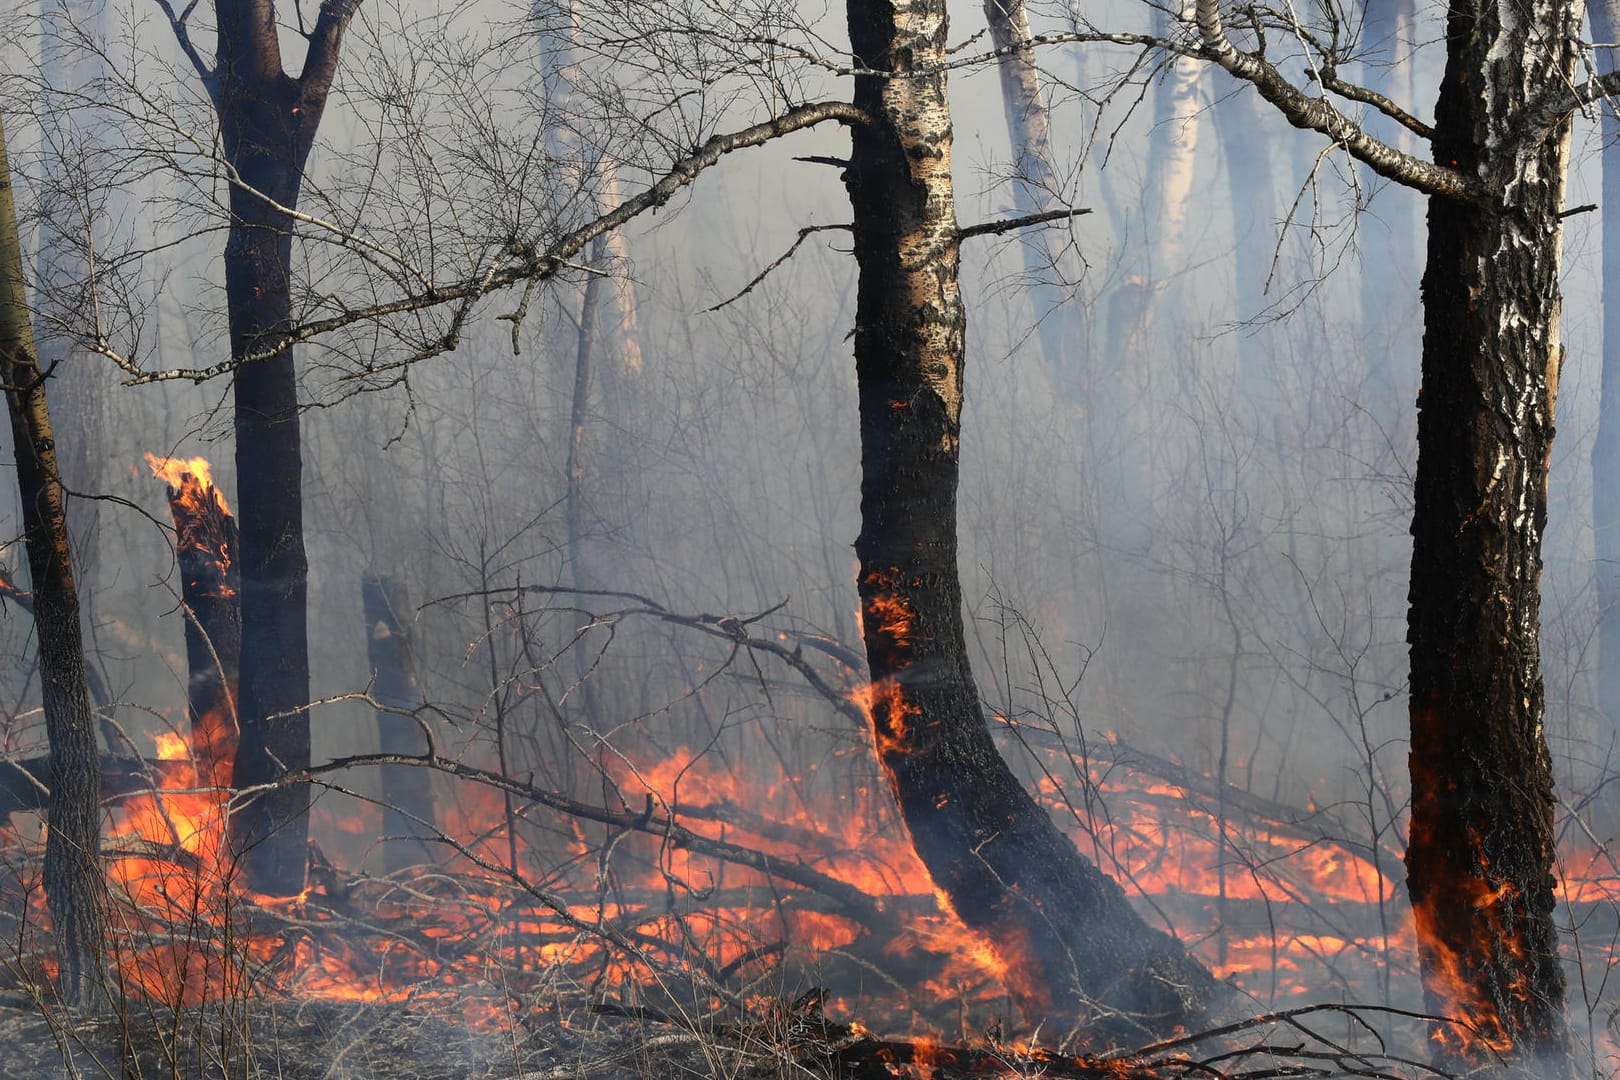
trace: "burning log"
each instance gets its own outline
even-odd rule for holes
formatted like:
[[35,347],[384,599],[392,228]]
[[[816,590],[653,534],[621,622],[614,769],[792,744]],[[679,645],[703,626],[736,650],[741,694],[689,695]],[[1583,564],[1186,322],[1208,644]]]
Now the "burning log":
[[846,1024],[828,1019],[821,1010],[827,991],[815,987],[790,1004],[782,1000],[739,1020],[673,1014],[655,1008],[596,1002],[593,1013],[661,1024],[691,1032],[712,1044],[745,1050],[786,1063],[811,1076],[829,1075],[856,1080],[892,1080],[896,1077],[925,1076],[933,1080],[981,1077],[1052,1077],[1061,1080],[1176,1080],[1187,1077],[1214,1080],[1242,1077],[1328,1078],[1353,1075],[1371,1080],[1410,1080],[1415,1076],[1447,1076],[1421,1063],[1378,1049],[1360,1052],[1344,1039],[1316,1033],[1311,1021],[1322,1015],[1348,1018],[1353,1028],[1373,1031],[1364,1013],[1409,1020],[1436,1020],[1391,1009],[1319,1005],[1268,1014],[1156,1044],[1125,1054],[1091,1055],[1003,1044],[998,1030],[987,1033],[981,1045],[953,1045],[930,1038],[901,1039],[876,1037],[858,1023]]
[[[386,755],[419,755],[428,749],[426,738],[409,712],[423,704],[417,681],[413,639],[402,613],[411,611],[405,583],[391,576],[366,575],[361,579],[362,604],[367,631],[368,655],[373,681],[372,695],[381,706],[376,712],[381,752]],[[430,786],[405,766],[385,765],[380,768],[383,803],[383,857],[385,868],[394,869],[432,859],[426,840],[433,835],[434,807]]]
[[238,568],[236,564],[237,528],[223,497],[212,482],[210,464],[204,459],[159,458],[147,453],[146,459],[155,476],[167,483],[169,504],[177,535],[176,554],[182,581],[182,601],[186,612],[185,635],[189,673],[188,710],[191,728],[191,749],[196,761],[199,781],[224,791],[229,786],[237,739],[236,695],[241,637]]

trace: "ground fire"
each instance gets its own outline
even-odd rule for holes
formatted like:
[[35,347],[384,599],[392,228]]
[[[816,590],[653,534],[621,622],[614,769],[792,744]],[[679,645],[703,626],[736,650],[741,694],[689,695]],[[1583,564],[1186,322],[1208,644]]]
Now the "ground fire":
[[[798,978],[821,981],[812,1012],[890,1067],[986,1072],[1012,1052],[1031,1053],[1054,1075],[1110,1076],[1109,1068],[1038,1050],[1040,1031],[1022,1027],[1005,953],[961,921],[914,851],[878,762],[911,746],[904,673],[869,684],[835,664],[841,694],[871,720],[871,736],[801,770],[738,771],[715,746],[668,745],[655,752],[613,751],[598,758],[606,800],[590,805],[479,764],[477,743],[430,748],[409,763],[445,790],[432,860],[379,873],[366,866],[383,809],[354,799],[350,770],[320,773],[308,888],[293,899],[255,895],[237,877],[227,839],[234,726],[230,612],[236,593],[232,520],[202,461],[150,460],[167,485],[176,531],[192,678],[187,720],[123,750],[138,763],[139,783],[111,787],[108,855],[115,902],[114,975],[122,995],[181,1008],[257,994],[393,1004],[447,1016],[482,1032],[505,1032],[578,996],[620,1015],[667,1018],[694,1007],[803,1019],[806,1010],[782,1012]],[[1415,926],[1404,899],[1395,837],[1339,837],[1332,815],[1264,800],[1102,733],[1082,742],[998,716],[991,723],[1002,745],[1030,757],[1035,798],[1092,861],[1123,884],[1153,925],[1178,935],[1258,1012],[1292,1009],[1331,997],[1385,1008],[1408,1000],[1417,978]],[[1572,912],[1595,913],[1620,901],[1620,873],[1599,846],[1568,856],[1562,898]],[[1458,999],[1469,1026],[1451,1026],[1449,1037],[1503,1049],[1481,1002]],[[897,650],[910,644],[907,606],[897,598],[870,607]],[[49,976],[54,962],[41,944],[13,972]],[[692,624],[747,642],[743,624],[701,615]],[[9,831],[10,865],[29,865],[27,831]],[[32,889],[32,918],[44,920],[41,894]],[[1479,895],[1474,906],[1486,912],[1497,895]],[[887,1043],[866,1031],[907,1035]]]

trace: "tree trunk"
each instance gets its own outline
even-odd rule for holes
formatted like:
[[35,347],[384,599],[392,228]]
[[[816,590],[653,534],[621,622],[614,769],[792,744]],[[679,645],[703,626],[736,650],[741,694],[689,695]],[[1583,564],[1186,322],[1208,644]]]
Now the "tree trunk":
[[[1207,105],[1203,95],[1204,65],[1190,58],[1166,56],[1154,95],[1153,126],[1150,134],[1141,221],[1152,260],[1148,272],[1149,282],[1161,287],[1186,269],[1189,215],[1196,197],[1197,153]],[[1167,37],[1176,35],[1190,19],[1194,0],[1182,0],[1167,8],[1154,6],[1153,13],[1156,28]]]
[[[993,45],[1001,53],[998,64],[1005,116],[1013,158],[1013,210],[1016,215],[1031,215],[1061,208],[1060,182],[1053,166],[1049,137],[1049,115],[1040,93],[1039,72],[1032,47],[1014,48],[1015,43],[1029,40],[1031,35],[1024,0],[983,0]],[[1070,402],[1078,401],[1084,381],[1087,344],[1079,300],[1061,287],[1064,227],[1042,227],[1026,230],[1020,240],[1036,332],[1052,386]]]
[[1478,1035],[1442,1025],[1435,1035],[1449,1057],[1486,1061],[1488,1047],[1526,1064],[1543,1057],[1568,1066],[1563,983],[1553,919],[1553,783],[1543,725],[1543,689],[1539,661],[1539,584],[1555,401],[1562,350],[1559,335],[1560,214],[1568,156],[1568,118],[1547,137],[1525,143],[1516,130],[1528,99],[1575,80],[1573,11],[1565,0],[1452,0],[1447,26],[1448,58],[1435,115],[1434,157],[1484,181],[1491,195],[1476,202],[1435,196],[1430,200],[1428,255],[1410,594],[1412,821],[1407,867],[1429,1010],[1468,1021]]
[[[1594,581],[1598,610],[1598,707],[1604,722],[1604,742],[1620,741],[1620,118],[1611,102],[1601,105],[1602,169],[1602,261],[1603,335],[1599,416],[1591,460],[1594,549]],[[1595,42],[1614,42],[1620,31],[1620,0],[1592,0],[1588,7]],[[1600,73],[1607,74],[1617,69],[1614,49],[1599,49],[1594,56]]]
[[[1394,389],[1403,384],[1396,372],[1409,371],[1413,350],[1408,328],[1417,317],[1417,240],[1421,235],[1416,218],[1418,206],[1417,195],[1380,179],[1370,168],[1360,166],[1363,193],[1376,193],[1356,221],[1360,252],[1361,333],[1369,409],[1379,418],[1390,416],[1394,408],[1405,409],[1406,401],[1395,398]],[[1367,87],[1410,109],[1414,64],[1412,53],[1416,30],[1413,0],[1365,0],[1361,61]],[[1409,150],[1416,137],[1374,109],[1366,109],[1365,128],[1390,145]]]
[[[369,575],[362,577],[362,600],[367,632],[367,647],[372,676],[372,697],[391,710],[416,710],[424,703],[417,679],[413,639],[407,619],[411,610],[406,585],[395,577]],[[433,835],[435,816],[431,789],[420,771],[409,766],[385,765],[381,771],[383,810],[383,865],[390,871],[432,860],[432,853],[423,839]],[[394,711],[378,710],[379,749],[383,754],[420,755],[427,751],[427,741],[414,719]]]
[[[110,196],[93,188],[94,156],[104,137],[96,115],[85,110],[81,101],[68,97],[51,108],[48,121],[56,130],[52,142],[60,153],[52,171],[63,186],[45,195],[39,224],[36,289],[51,291],[58,312],[90,311],[96,285],[90,255],[95,250],[97,217],[104,221],[106,207],[96,203]],[[53,410],[57,426],[72,435],[57,448],[64,486],[75,494],[101,491],[105,368],[102,360],[62,333],[41,334],[38,344],[42,369],[53,371]],[[107,5],[76,0],[41,0],[42,74],[53,91],[80,95],[100,77],[99,58],[85,44],[105,42],[109,20]],[[82,602],[87,609],[94,600],[93,580],[97,562],[99,502],[81,497],[75,504],[70,522],[77,581],[83,588]],[[94,624],[86,609],[86,628]]]
[[[224,155],[244,185],[230,191],[231,223],[224,257],[231,354],[243,364],[235,374],[235,418],[242,591],[239,715],[241,732],[233,779],[237,788],[259,785],[309,765],[307,610],[307,564],[303,543],[300,423],[294,357],[284,338],[291,321],[291,210],[297,206],[304,169],[335,73],[342,36],[359,0],[324,0],[312,32],[301,78],[293,79],[282,70],[273,5],[269,0],[217,0],[219,39],[216,66],[218,108]],[[248,886],[260,892],[290,896],[302,890],[305,873],[309,793],[305,784],[262,790],[231,816],[231,839]]]
[[46,380],[39,365],[26,300],[19,235],[3,130],[0,126],[0,379],[4,382],[16,454],[25,543],[31,576],[42,693],[50,757],[44,885],[60,967],[59,992],[64,1002],[97,1011],[107,1003],[104,953],[105,883],[100,862],[100,767],[87,682],[65,502],[45,393]]
[[[1262,316],[1268,305],[1267,284],[1271,274],[1273,252],[1281,234],[1273,179],[1276,171],[1271,138],[1262,119],[1259,95],[1239,82],[1234,92],[1224,93],[1224,85],[1217,90],[1223,105],[1213,113],[1223,153],[1229,203],[1233,216],[1236,322],[1248,322]],[[1238,381],[1240,390],[1255,402],[1270,381],[1258,344],[1250,339],[1239,344]]]
[[[951,128],[943,74],[908,78],[856,77],[855,102],[872,120],[855,128],[846,182],[852,203],[855,253],[860,270],[855,336],[862,446],[862,528],[856,543],[863,628],[872,681],[869,709],[877,751],[916,849],[942,893],[967,925],[986,935],[1007,966],[1009,987],[1029,1021],[1079,1022],[1100,1038],[1133,1039],[1197,1022],[1216,994],[1217,984],[1173,937],[1145,926],[1118,886],[1080,856],[1007,767],[991,739],[967,661],[957,563],[956,508],[965,319],[958,289],[958,240],[950,172]],[[847,11],[856,66],[900,73],[943,63],[946,40],[945,0],[922,0],[904,7],[850,0]]]

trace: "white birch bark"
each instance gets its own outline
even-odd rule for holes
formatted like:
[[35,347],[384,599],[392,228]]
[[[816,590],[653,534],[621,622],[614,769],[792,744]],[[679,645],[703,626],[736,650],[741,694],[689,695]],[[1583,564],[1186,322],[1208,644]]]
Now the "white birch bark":
[[[1040,92],[1039,72],[1033,48],[1013,48],[1031,37],[1027,11],[1022,0],[984,0],[985,14],[995,48],[1001,52],[998,68],[1014,169],[1012,183],[1014,214],[1024,216],[1060,209],[1064,205],[1061,182],[1054,167],[1049,136],[1049,114]],[[1068,234],[1065,228],[1042,227],[1023,230],[1020,241],[1037,337],[1054,387],[1070,401],[1077,399],[1088,351],[1080,304],[1061,284],[1064,245]]]

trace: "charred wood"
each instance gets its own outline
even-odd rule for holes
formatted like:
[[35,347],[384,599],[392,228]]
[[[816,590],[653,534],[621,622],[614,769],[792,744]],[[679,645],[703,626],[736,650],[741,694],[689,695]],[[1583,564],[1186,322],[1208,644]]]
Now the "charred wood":
[[182,599],[186,610],[185,637],[189,675],[188,706],[192,749],[200,782],[223,790],[229,785],[237,741],[236,699],[241,641],[240,581],[237,563],[238,527],[212,484],[185,473],[180,487],[169,487],[168,497],[177,535],[176,555],[182,581]]

